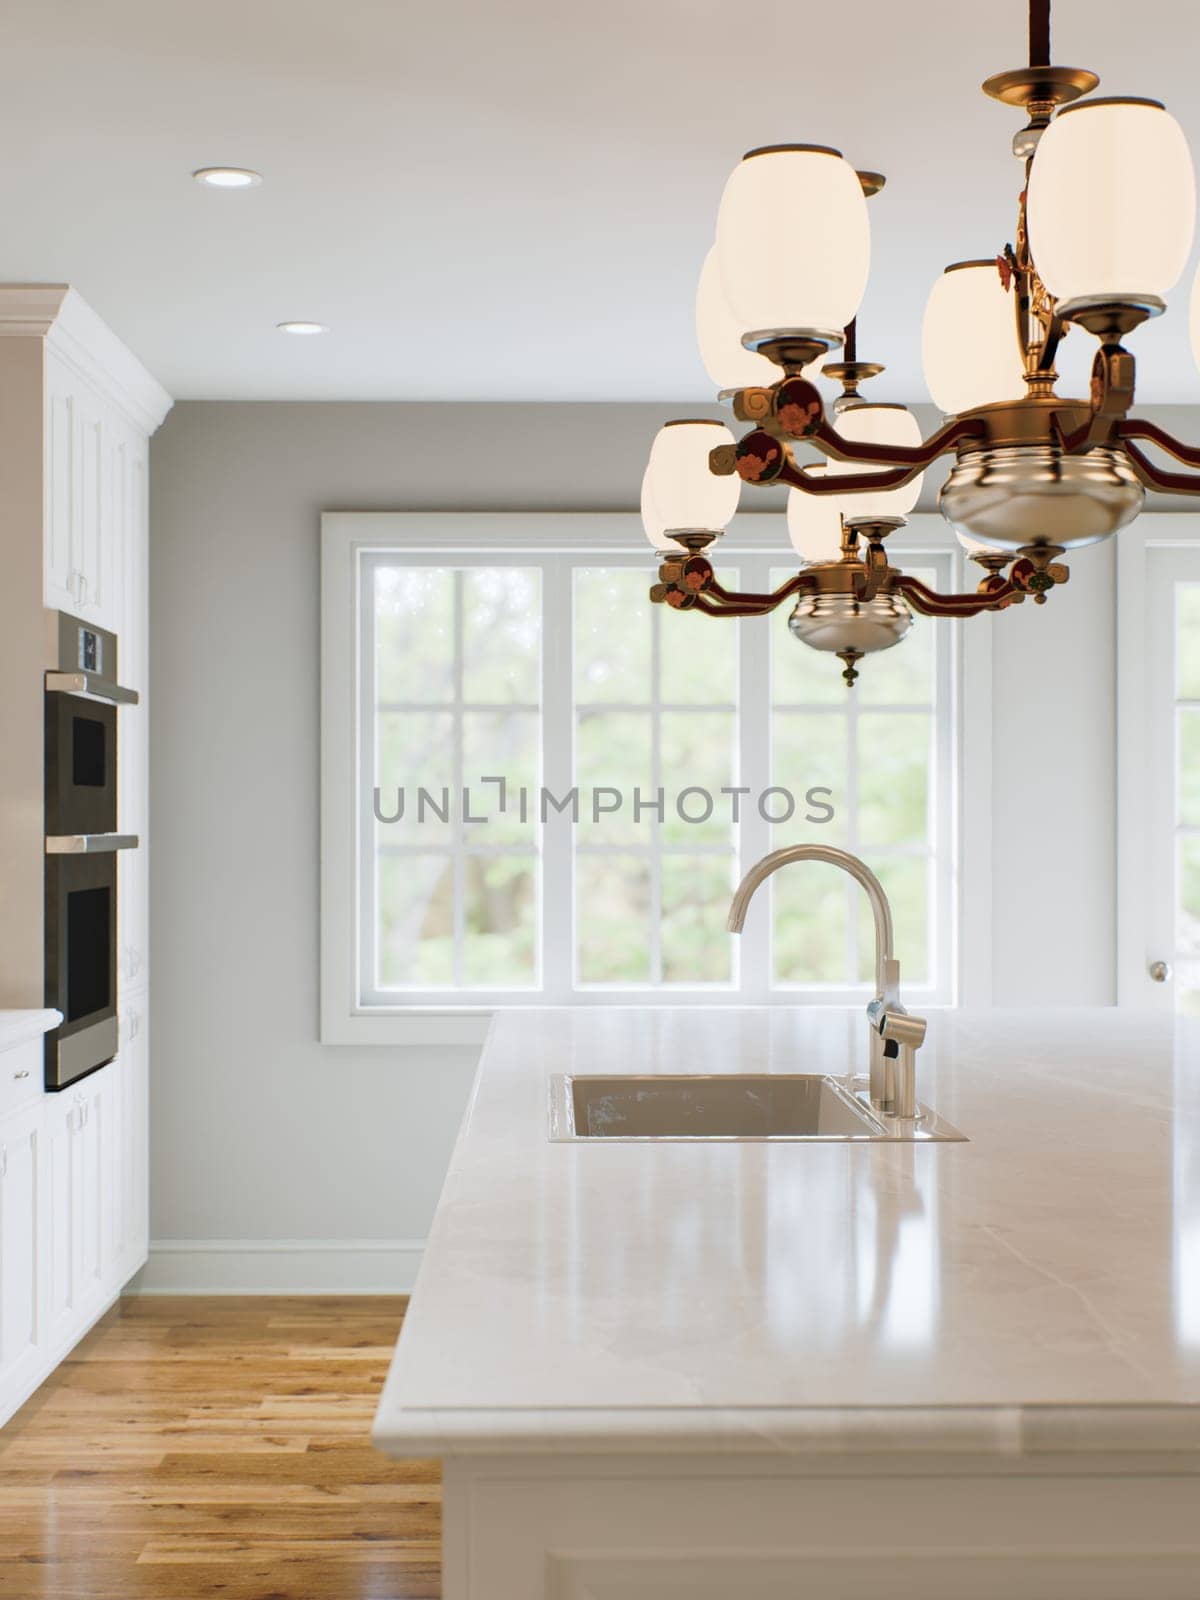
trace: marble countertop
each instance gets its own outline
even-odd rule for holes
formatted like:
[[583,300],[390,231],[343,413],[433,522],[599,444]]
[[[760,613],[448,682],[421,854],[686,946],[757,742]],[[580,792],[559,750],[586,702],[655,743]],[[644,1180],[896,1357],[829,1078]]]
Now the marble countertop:
[[918,1064],[919,1095],[969,1136],[966,1144],[900,1145],[550,1143],[547,1082],[556,1072],[865,1071],[863,1015],[818,1009],[591,1008],[502,1012],[494,1022],[450,1167],[407,1320],[377,1414],[375,1442],[394,1455],[559,1451],[1050,1450],[1200,1449],[1200,1023],[1110,1010],[935,1012]]
[[42,1036],[57,1027],[63,1020],[62,1012],[52,1009],[0,1009],[0,1052]]

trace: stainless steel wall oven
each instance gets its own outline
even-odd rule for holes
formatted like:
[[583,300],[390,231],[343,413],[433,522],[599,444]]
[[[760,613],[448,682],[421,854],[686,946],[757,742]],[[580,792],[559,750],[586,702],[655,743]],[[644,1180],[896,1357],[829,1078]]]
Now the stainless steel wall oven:
[[119,1044],[116,984],[117,970],[118,852],[138,845],[137,837],[118,833],[118,706],[137,702],[137,694],[117,683],[117,641],[114,635],[64,613],[49,613],[51,665],[46,673],[45,746],[45,1004],[63,1012],[64,1022],[45,1038],[45,1079],[48,1090],[60,1090],[113,1059]]

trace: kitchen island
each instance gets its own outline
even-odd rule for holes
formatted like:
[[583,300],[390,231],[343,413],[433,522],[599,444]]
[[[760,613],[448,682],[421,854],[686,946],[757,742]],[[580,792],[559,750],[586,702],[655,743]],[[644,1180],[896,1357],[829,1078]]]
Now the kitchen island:
[[862,1014],[823,1009],[590,1008],[503,1012],[493,1024],[375,1424],[377,1446],[394,1456],[445,1459],[444,1600],[783,1600],[919,1595],[930,1600],[1194,1600],[1200,1592],[1200,1024],[1112,1011],[934,1013],[918,1063],[918,1094],[967,1136],[963,1144],[550,1141],[550,1080],[559,1073],[863,1072],[867,1036]]

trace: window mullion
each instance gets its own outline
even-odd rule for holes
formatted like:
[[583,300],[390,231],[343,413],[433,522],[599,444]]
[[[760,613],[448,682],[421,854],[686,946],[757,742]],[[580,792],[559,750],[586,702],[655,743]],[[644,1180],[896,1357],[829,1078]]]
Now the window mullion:
[[463,706],[464,684],[464,641],[463,608],[464,573],[460,567],[454,572],[453,617],[454,641],[453,694],[453,752],[454,786],[452,800],[453,902],[453,979],[456,989],[464,986],[465,897],[465,828],[462,817],[462,801],[464,782],[464,727]]
[[379,922],[377,909],[378,871],[373,796],[378,777],[377,672],[375,639],[376,593],[376,564],[360,560],[357,573],[359,638],[358,679],[359,748],[358,759],[360,790],[358,798],[358,949],[353,966],[356,1004],[363,1000],[364,974],[369,972],[369,986],[373,992],[380,984]]
[[[663,977],[662,954],[662,835],[664,824],[657,816],[650,829],[649,940],[650,982],[660,985]],[[651,768],[650,781],[652,793],[656,799],[662,782],[661,673],[662,636],[661,631],[661,607],[654,607],[650,613],[651,636],[651,701],[650,708]]]
[[[858,823],[858,696],[852,685],[846,695],[846,765],[847,839],[850,852],[861,857]],[[846,880],[843,889],[846,911],[845,954],[845,983],[855,986],[859,981],[859,955],[858,922],[860,907],[860,891],[852,881]]]
[[[955,997],[955,951],[958,945],[956,915],[958,865],[961,853],[961,819],[956,815],[958,791],[956,764],[958,745],[956,731],[957,705],[956,679],[961,659],[962,637],[953,637],[950,619],[938,619],[935,625],[935,650],[931,758],[936,781],[928,786],[936,798],[937,813],[930,823],[929,840],[933,880],[929,893],[934,908],[929,919],[928,982],[950,1004]],[[954,587],[955,572],[954,557],[946,552],[937,559],[939,578],[946,590]]]
[[[542,690],[541,785],[560,801],[574,785],[573,603],[574,568],[569,559],[546,559],[542,579]],[[573,828],[569,809],[561,814],[550,805],[541,829],[541,966],[544,997],[557,1004],[567,1000],[574,986],[575,940],[573,921],[574,875],[572,854]]]
[[[741,797],[741,820],[735,834],[735,866],[739,877],[771,848],[770,828],[759,810],[758,799],[770,782],[772,734],[771,627],[779,622],[773,615],[748,625],[741,621],[715,621],[713,625],[738,628],[738,735],[739,769],[735,784],[750,788],[752,794]],[[738,987],[743,998],[752,1003],[765,1003],[769,998],[773,980],[773,896],[766,885],[765,914],[751,912],[737,947]],[[745,557],[739,564],[741,586],[752,591],[766,591],[770,586],[769,557]]]

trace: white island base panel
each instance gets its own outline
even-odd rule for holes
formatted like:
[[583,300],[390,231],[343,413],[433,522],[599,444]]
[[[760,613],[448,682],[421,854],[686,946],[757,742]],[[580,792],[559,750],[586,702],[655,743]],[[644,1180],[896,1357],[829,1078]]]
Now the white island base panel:
[[1200,1592],[1200,1478],[1113,1458],[1085,1472],[1064,1464],[1013,1462],[1006,1471],[969,1457],[939,1460],[835,1457],[803,1464],[753,1457],[715,1464],[702,1459],[629,1457],[446,1461],[444,1486],[444,1600],[902,1600],[1194,1600]]
[[1197,1600],[1200,1595],[1200,1033],[1196,1025],[1114,1012],[935,1014],[919,1066],[921,1096],[966,1133],[970,1143],[940,1146],[551,1144],[547,1137],[547,1083],[554,1072],[845,1071],[862,1069],[860,1022],[836,1012],[645,1010],[515,1012],[494,1024],[376,1422],[375,1442],[392,1456],[444,1458],[444,1600],[1006,1600]]

